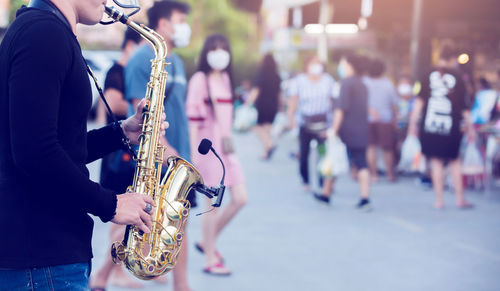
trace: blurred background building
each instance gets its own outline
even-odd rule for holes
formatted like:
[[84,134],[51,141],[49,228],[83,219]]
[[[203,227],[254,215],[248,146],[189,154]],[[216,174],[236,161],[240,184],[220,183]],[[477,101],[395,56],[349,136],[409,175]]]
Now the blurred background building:
[[464,52],[461,61],[467,69],[477,74],[489,76],[490,81],[496,79],[496,71],[500,66],[500,19],[498,15],[500,8],[500,1],[496,0],[469,1],[465,0],[334,0],[296,0],[294,1],[264,1],[262,12],[265,25],[261,49],[265,51],[272,50],[277,54],[282,65],[292,69],[296,66],[302,52],[318,50],[323,59],[335,62],[343,50],[352,49],[369,54],[381,55],[388,63],[393,76],[399,74],[411,74],[416,77],[434,61],[439,43],[443,41],[451,41]]
[[[304,55],[316,51],[327,64],[327,70],[335,76],[337,59],[346,50],[354,50],[369,55],[375,54],[383,57],[387,62],[391,76],[395,78],[403,74],[410,74],[416,77],[435,61],[436,49],[442,41],[452,41],[463,53],[461,59],[462,69],[474,77],[485,76],[492,82],[499,82],[497,72],[500,67],[500,0],[333,0],[185,0],[193,6],[190,21],[194,32],[191,45],[178,53],[185,59],[188,73],[194,70],[197,56],[203,40],[208,34],[216,32],[225,34],[230,38],[236,65],[236,79],[241,80],[252,76],[261,53],[272,51],[286,76],[300,69]],[[94,27],[78,26],[78,37],[85,50],[117,50],[121,42],[123,27],[118,25],[104,26],[99,25]],[[0,31],[4,31],[15,15],[15,10],[28,0],[0,0]],[[153,0],[141,0],[142,10],[135,20],[146,22],[145,12],[152,4]]]

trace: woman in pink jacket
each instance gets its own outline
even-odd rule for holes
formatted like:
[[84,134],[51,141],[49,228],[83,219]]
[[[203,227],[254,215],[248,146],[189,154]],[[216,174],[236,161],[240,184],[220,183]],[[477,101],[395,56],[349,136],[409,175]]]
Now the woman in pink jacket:
[[[214,275],[230,275],[231,271],[225,267],[222,255],[215,248],[216,239],[224,228],[247,202],[247,191],[241,166],[232,146],[233,102],[232,74],[231,65],[231,54],[228,40],[223,35],[213,34],[206,39],[199,61],[198,70],[189,81],[187,97],[187,113],[189,120],[190,139],[193,156],[193,162],[202,176],[207,186],[218,186],[222,173],[222,168],[214,155],[202,155],[198,153],[197,146],[204,137],[211,140],[215,149],[220,155],[226,167],[226,176],[225,181],[231,196],[231,202],[219,211],[214,210],[204,215],[202,223],[203,233],[203,240],[196,244],[197,249],[206,255],[204,272]],[[207,200],[207,206],[210,207],[210,200]]]

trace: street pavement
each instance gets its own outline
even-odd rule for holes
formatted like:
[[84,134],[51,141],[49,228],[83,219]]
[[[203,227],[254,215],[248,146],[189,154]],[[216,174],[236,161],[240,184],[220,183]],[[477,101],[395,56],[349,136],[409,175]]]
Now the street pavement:
[[[390,291],[395,290],[418,291],[428,290],[453,291],[500,291],[500,193],[498,189],[487,192],[468,191],[468,197],[477,206],[472,210],[460,210],[454,207],[452,192],[447,193],[445,210],[439,211],[432,208],[433,192],[425,189],[415,183],[415,178],[403,177],[393,184],[382,181],[372,186],[373,212],[358,212],[354,207],[359,198],[358,185],[346,175],[338,178],[330,207],[314,201],[312,194],[303,192],[298,173],[298,162],[289,156],[297,147],[296,138],[290,135],[282,137],[278,142],[277,151],[270,162],[260,161],[261,146],[253,133],[235,135],[236,149],[244,169],[249,195],[249,202],[222,234],[217,245],[233,274],[229,277],[214,277],[203,273],[204,257],[194,249],[194,242],[201,240],[201,216],[194,215],[207,209],[199,206],[191,211],[188,228],[189,243],[183,246],[189,248],[188,275],[193,291],[222,291],[289,290]],[[109,255],[108,225],[95,218],[93,271],[99,268],[105,256]],[[154,282],[144,282],[145,290],[172,290],[172,276],[168,273],[169,281],[165,286]],[[90,166],[93,179],[98,176],[98,162]],[[133,290],[109,286],[110,291]],[[198,196],[198,205],[204,205],[204,197]],[[218,170],[219,165],[214,165],[214,170]],[[226,203],[231,196],[226,194]]]

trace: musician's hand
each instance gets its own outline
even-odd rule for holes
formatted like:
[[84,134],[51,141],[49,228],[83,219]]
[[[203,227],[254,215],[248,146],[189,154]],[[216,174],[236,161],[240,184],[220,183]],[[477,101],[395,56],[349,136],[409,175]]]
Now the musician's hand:
[[[138,139],[142,131],[142,126],[143,118],[142,113],[143,109],[146,104],[146,100],[142,99],[137,106],[135,114],[128,118],[122,122],[122,128],[124,133],[131,143],[138,144]],[[163,122],[162,122],[160,131],[162,136],[165,135],[165,131],[169,126],[168,122],[164,121],[166,117],[165,113],[162,113],[162,118]]]
[[115,215],[111,221],[117,224],[130,225],[134,225],[136,226],[145,233],[149,233],[152,226],[152,218],[151,214],[153,210],[148,213],[145,210],[148,203],[152,205],[154,210],[154,202],[152,198],[146,195],[137,193],[126,193],[117,196],[117,206]]

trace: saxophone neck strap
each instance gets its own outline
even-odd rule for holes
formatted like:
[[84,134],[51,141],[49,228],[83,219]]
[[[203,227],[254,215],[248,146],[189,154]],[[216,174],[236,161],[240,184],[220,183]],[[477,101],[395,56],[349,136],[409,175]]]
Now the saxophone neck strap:
[[88,74],[91,76],[94,82],[95,86],[96,87],[100,97],[103,102],[104,103],[110,117],[111,117],[113,121],[112,125],[115,129],[119,131],[121,135],[121,139],[124,146],[128,153],[136,160],[137,156],[130,143],[130,141],[125,135],[120,125],[121,125],[121,121],[118,121],[115,115],[112,111],[105,97],[102,89],[99,84],[97,79],[90,67],[86,61],[85,58],[82,57],[86,65]]
[[40,10],[47,11],[52,13],[60,20],[71,30],[71,26],[67,19],[66,18],[58,8],[49,0],[31,0],[28,6],[30,8],[35,8]]

